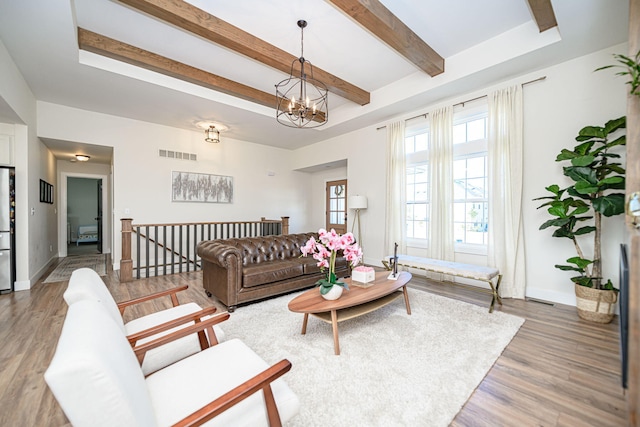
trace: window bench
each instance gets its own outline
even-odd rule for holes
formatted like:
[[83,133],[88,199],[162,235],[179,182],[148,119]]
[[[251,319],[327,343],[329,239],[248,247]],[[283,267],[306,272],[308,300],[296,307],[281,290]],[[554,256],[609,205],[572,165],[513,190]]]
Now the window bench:
[[[496,300],[502,306],[502,301],[499,292],[499,287],[501,282],[502,276],[496,268],[446,261],[414,256],[404,255],[398,255],[398,266],[412,268],[459,277],[477,280],[489,284],[490,289],[471,287],[473,289],[492,294],[492,300],[488,311],[492,314]],[[393,256],[387,256],[382,262],[389,271],[393,268]],[[494,278],[498,277],[494,287]]]

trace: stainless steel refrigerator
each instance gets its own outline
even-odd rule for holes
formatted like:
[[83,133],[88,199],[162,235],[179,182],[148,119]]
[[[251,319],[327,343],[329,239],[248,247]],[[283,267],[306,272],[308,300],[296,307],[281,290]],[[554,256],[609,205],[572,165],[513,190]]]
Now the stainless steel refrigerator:
[[12,292],[14,288],[15,274],[15,170],[12,168],[5,168],[3,166],[0,170],[0,293]]

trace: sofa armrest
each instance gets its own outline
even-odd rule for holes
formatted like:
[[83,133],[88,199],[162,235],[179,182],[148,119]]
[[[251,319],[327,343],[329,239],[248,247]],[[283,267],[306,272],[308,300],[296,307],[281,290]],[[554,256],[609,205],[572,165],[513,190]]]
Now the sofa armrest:
[[238,247],[224,243],[223,241],[212,240],[210,241],[204,241],[198,244],[197,252],[200,257],[208,262],[216,264],[221,267],[226,268],[230,267],[233,256],[242,266],[242,253]]
[[203,279],[203,287],[209,296],[213,295],[224,304],[228,307],[229,311],[233,311],[238,303],[238,293],[241,289],[242,285],[242,278],[243,256],[241,249],[235,246],[228,244],[223,241],[212,240],[200,242],[197,248],[197,253],[200,257],[202,261]]

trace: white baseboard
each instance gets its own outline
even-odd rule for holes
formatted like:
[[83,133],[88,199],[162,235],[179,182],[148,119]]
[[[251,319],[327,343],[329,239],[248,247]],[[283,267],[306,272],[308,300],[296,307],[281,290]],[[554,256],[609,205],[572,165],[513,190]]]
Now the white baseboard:
[[14,291],[21,291],[30,290],[31,288],[31,281],[27,280],[23,281],[18,281],[14,282]]
[[571,286],[571,292],[566,293],[536,288],[527,288],[525,297],[544,301],[573,306],[577,306],[575,294]]

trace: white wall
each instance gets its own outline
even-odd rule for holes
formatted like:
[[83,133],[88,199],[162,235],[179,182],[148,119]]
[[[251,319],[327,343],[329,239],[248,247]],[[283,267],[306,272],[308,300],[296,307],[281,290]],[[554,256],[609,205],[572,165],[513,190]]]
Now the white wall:
[[[113,147],[113,211],[114,245],[112,251],[117,270],[121,254],[119,232],[121,218],[133,218],[135,224],[180,222],[258,220],[262,217],[278,219],[282,216],[290,216],[290,232],[307,231],[307,199],[309,175],[291,170],[291,151],[226,138],[222,133],[220,144],[207,144],[200,130],[189,131],[56,105],[38,101],[38,133],[42,137]],[[172,171],[181,171],[232,176],[234,181],[234,202],[229,204],[171,202],[171,175]],[[197,154],[198,161],[171,159],[158,156],[159,148]]]
[[[574,254],[570,241],[551,237],[551,233],[537,230],[546,219],[545,212],[536,210],[538,203],[533,198],[545,195],[544,187],[553,183],[570,184],[555,160],[557,153],[563,148],[572,148],[578,131],[586,125],[603,125],[608,120],[624,115],[626,111],[626,95],[623,80],[614,76],[612,70],[593,73],[596,68],[612,63],[612,53],[626,52],[626,43],[523,76],[433,105],[426,105],[419,111],[408,112],[390,121],[406,119],[443,105],[450,105],[484,95],[497,88],[522,83],[546,75],[546,80],[524,86],[524,133],[525,155],[523,200],[527,273],[527,296],[568,304],[575,304],[573,285],[569,280],[570,274],[554,269],[554,264],[561,263]],[[293,160],[293,168],[302,168],[344,159],[348,161],[349,192],[368,196],[369,208],[362,212],[362,225],[365,238],[365,263],[379,265],[384,254],[385,158],[386,130],[375,130],[384,123],[296,150]],[[621,216],[606,221],[606,231],[603,240],[604,274],[617,284],[618,252],[617,245],[624,240],[624,224]],[[481,264],[486,263],[486,256],[456,254],[456,260]],[[315,185],[313,199],[321,197],[315,191],[322,191]],[[420,249],[412,249],[415,255]]]
[[0,40],[0,96],[11,109],[14,114],[12,119],[14,142],[14,163],[16,174],[16,290],[26,290],[41,276],[55,256],[55,252],[49,249],[57,245],[56,235],[55,213],[56,205],[39,203],[39,180],[43,179],[56,186],[54,157],[37,137],[37,111],[35,98],[2,42]]

